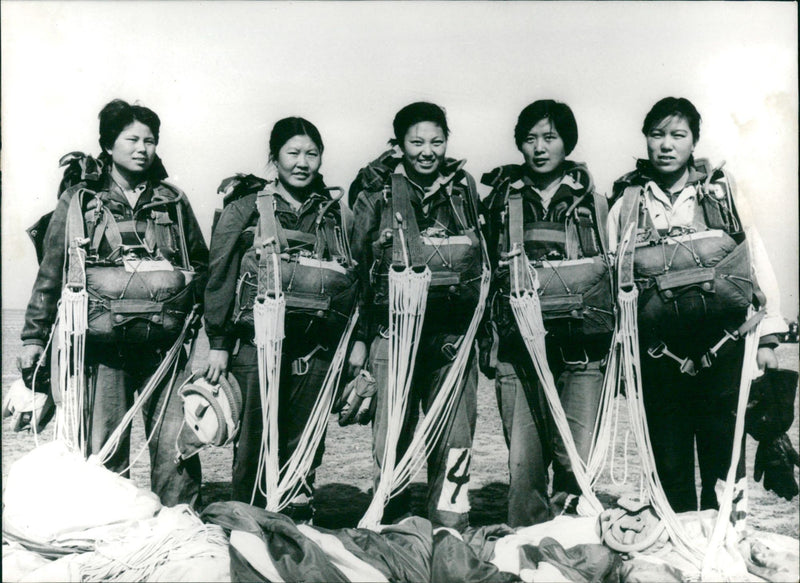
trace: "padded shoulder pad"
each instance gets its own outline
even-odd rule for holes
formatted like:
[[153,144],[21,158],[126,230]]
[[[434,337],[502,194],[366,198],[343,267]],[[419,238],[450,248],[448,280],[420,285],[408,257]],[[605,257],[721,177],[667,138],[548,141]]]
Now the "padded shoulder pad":
[[175,185],[165,180],[161,180],[159,186],[160,194],[169,196],[177,201],[181,199],[185,199],[186,197],[185,193],[179,188]]
[[82,182],[89,184],[93,184],[98,183],[101,179],[103,167],[102,162],[89,155],[77,151],[71,152],[61,157],[59,161],[59,167],[65,168],[58,192],[59,197],[65,191],[73,186]]
[[574,162],[566,171],[566,175],[570,176],[577,183],[586,191],[592,191],[594,188],[593,180],[586,164],[579,162]]
[[395,170],[401,159],[396,154],[395,150],[391,149],[386,151],[359,171],[356,180],[359,184],[362,190],[377,190],[381,188],[389,176]]
[[223,206],[226,206],[232,202],[249,194],[260,192],[267,186],[267,180],[251,174],[245,174],[239,173],[234,176],[224,179],[221,183],[218,189],[218,194],[223,195]]
[[516,164],[511,164],[494,168],[494,169],[482,175],[481,179],[481,183],[492,188],[495,188],[507,181],[512,182],[520,178],[522,174],[521,166]]

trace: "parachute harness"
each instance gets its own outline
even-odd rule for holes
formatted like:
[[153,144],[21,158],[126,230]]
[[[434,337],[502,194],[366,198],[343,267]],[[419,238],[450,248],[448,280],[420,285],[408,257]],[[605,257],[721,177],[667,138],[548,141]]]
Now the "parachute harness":
[[730,580],[733,566],[732,556],[723,549],[732,538],[737,543],[736,529],[731,522],[733,499],[741,490],[735,482],[735,475],[741,453],[741,443],[744,432],[745,412],[749,396],[750,383],[755,371],[760,319],[753,319],[754,309],[750,306],[747,320],[756,322],[741,332],[746,336],[730,466],[719,502],[720,507],[712,533],[705,545],[689,537],[669,503],[658,475],[648,429],[646,412],[642,396],[642,384],[639,345],[638,316],[638,290],[633,279],[633,258],[635,246],[639,200],[637,195],[636,204],[632,205],[628,216],[622,218],[625,228],[618,252],[618,294],[619,316],[618,326],[621,355],[620,376],[626,387],[630,423],[641,458],[644,489],[656,513],[662,520],[677,552],[699,569],[702,581]]
[[[86,247],[90,242],[86,236],[82,209],[85,197],[95,195],[91,191],[83,189],[74,194],[67,212],[67,255],[65,284],[58,306],[55,331],[57,358],[59,368],[57,394],[57,402],[55,439],[63,441],[71,451],[80,451],[83,457],[87,457],[92,405],[86,402],[88,392],[85,362],[85,350],[88,325],[88,294],[86,282]],[[195,306],[184,322],[182,331],[144,387],[140,391],[132,405],[100,450],[91,456],[91,460],[104,464],[112,457],[136,414],[159,386],[171,368],[171,379],[166,391],[171,392],[178,370],[180,353],[188,332],[196,320],[198,306]],[[140,452],[122,473],[131,467],[138,459],[158,430],[169,400],[167,395],[152,430]]]
[[[594,426],[592,442],[587,460],[583,460],[577,450],[546,355],[545,329],[539,292],[540,286],[537,272],[531,265],[525,253],[523,241],[523,217],[522,200],[519,194],[511,194],[508,198],[509,243],[511,247],[507,255],[510,277],[509,301],[521,336],[528,351],[547,400],[549,409],[563,442],[573,473],[582,493],[577,510],[582,515],[598,515],[604,509],[591,488],[601,474],[609,450],[613,458],[613,450],[610,446],[612,430],[615,426],[618,408],[615,404],[618,361],[617,346],[617,329],[613,334],[601,391],[601,397]],[[549,279],[557,277],[568,294],[572,292],[554,263],[544,262],[553,269]]]
[[[387,430],[381,460],[381,474],[371,502],[358,527],[378,530],[385,506],[389,499],[403,491],[421,468],[446,429],[460,396],[460,390],[475,337],[489,292],[491,275],[485,242],[480,238],[481,252],[483,261],[478,303],[464,336],[458,345],[451,365],[424,417],[419,423],[411,442],[399,461],[395,460],[397,446],[407,410],[411,383],[424,319],[432,273],[427,265],[413,265],[419,252],[415,250],[420,238],[419,228],[409,200],[404,196],[397,196],[398,188],[393,187],[393,200],[400,204],[394,216],[399,244],[395,244],[395,262],[389,270],[389,305],[387,409]],[[468,176],[469,193],[474,194],[474,188]],[[406,216],[399,212],[401,207]],[[393,175],[393,182],[399,178]]]
[[561,403],[552,373],[547,363],[545,341],[546,332],[541,313],[541,306],[538,294],[538,277],[535,271],[531,268],[522,248],[516,245],[508,252],[511,263],[511,283],[510,304],[519,330],[542,385],[552,416],[564,443],[576,479],[583,495],[583,500],[588,507],[580,509],[592,515],[598,515],[604,508],[592,491],[591,479],[587,473],[587,467],[578,452]]
[[[281,258],[281,242],[284,238],[275,216],[274,188],[268,187],[257,195],[257,206],[260,218],[255,244],[258,258],[258,291],[253,308],[253,314],[259,373],[259,383],[262,408],[262,440],[254,489],[251,498],[252,505],[258,492],[266,498],[266,509],[275,512],[283,510],[306,485],[305,479],[312,466],[315,453],[324,435],[333,404],[335,390],[338,385],[349,341],[358,318],[358,310],[354,310],[340,339],[319,391],[317,398],[295,449],[281,467],[279,459],[279,405],[283,339],[285,335],[286,298],[282,289]],[[340,252],[348,249],[345,234],[340,230],[336,237]],[[334,199],[321,209],[316,228],[322,228],[322,218],[329,206],[339,199]],[[321,266],[322,249],[318,248],[317,253]]]

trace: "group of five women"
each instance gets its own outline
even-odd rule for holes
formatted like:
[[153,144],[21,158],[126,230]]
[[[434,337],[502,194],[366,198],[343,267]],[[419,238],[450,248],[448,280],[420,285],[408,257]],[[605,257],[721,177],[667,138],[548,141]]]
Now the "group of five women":
[[[109,265],[132,258],[166,260],[196,272],[190,286],[196,302],[204,304],[205,328],[211,345],[205,377],[212,385],[230,372],[243,392],[240,431],[234,447],[233,498],[264,505],[263,475],[257,469],[262,439],[262,401],[256,306],[269,294],[266,249],[275,248],[285,267],[279,279],[287,295],[279,390],[278,455],[282,466],[298,445],[356,300],[359,316],[349,347],[345,376],[354,377],[363,368],[374,383],[372,422],[376,485],[387,444],[401,456],[409,446],[421,411],[427,414],[452,366],[461,366],[453,402],[428,453],[427,517],[438,524],[461,529],[468,525],[469,465],[477,417],[478,368],[494,380],[510,464],[508,523],[516,527],[548,520],[554,513],[573,512],[581,492],[509,303],[519,281],[511,276],[515,258],[523,254],[535,271],[547,336],[547,358],[578,454],[585,460],[591,447],[615,322],[616,273],[611,260],[628,235],[635,249],[661,248],[661,271],[647,273],[647,251],[634,251],[634,277],[645,298],[653,289],[661,305],[651,320],[639,320],[645,405],[658,474],[675,511],[698,508],[694,480],[694,446],[696,441],[702,481],[701,508],[715,507],[714,486],[728,471],[743,350],[740,342],[711,366],[690,371],[675,360],[699,362],[723,332],[740,327],[760,281],[770,279],[768,263],[736,258],[743,299],[737,305],[713,303],[713,287],[722,285],[711,264],[690,267],[707,270],[672,282],[663,239],[693,249],[699,233],[721,231],[733,247],[714,246],[715,263],[727,258],[744,238],[727,175],[692,157],[700,132],[700,115],[688,100],[668,97],[655,104],[643,123],[649,157],[617,182],[610,199],[596,192],[587,166],[567,159],[578,142],[578,125],[568,105],[550,100],[535,101],[520,112],[513,135],[522,160],[484,173],[482,181],[492,192],[481,201],[463,160],[446,157],[450,130],[443,108],[423,101],[403,107],[394,117],[392,148],[363,168],[349,191],[349,205],[324,183],[320,170],[325,146],[315,125],[299,116],[277,121],[269,138],[269,168],[264,178],[238,175],[222,183],[225,205],[215,223],[208,251],[184,195],[159,195],[166,174],[155,153],[160,122],[151,110],[115,100],[100,113],[102,153],[94,176],[84,166],[81,181],[64,191],[46,233],[45,252],[26,316],[20,368],[30,371],[43,353],[64,281],[66,226],[71,198],[88,188],[95,206],[81,208],[88,239],[102,242],[87,253],[87,265]],[[99,448],[165,350],[164,343],[93,342],[90,334],[86,362],[93,370],[90,448]],[[391,375],[397,373],[395,336],[392,272],[403,266],[431,270],[423,327],[412,346],[410,388],[402,419],[389,419]],[[183,462],[189,468],[170,465],[181,424],[180,399],[164,389],[145,410],[148,429],[160,410],[158,434],[150,443],[153,488],[165,504],[194,501],[199,493],[199,462]],[[760,366],[777,366],[773,351],[784,321],[776,316],[774,294],[769,293],[758,358]],[[314,471],[322,461],[324,445],[319,443],[302,488],[285,511],[300,521],[313,517]],[[467,330],[481,300],[482,273],[492,271],[483,318],[474,339]],[[387,522],[408,510],[402,491],[389,502],[383,519]],[[97,209],[108,209],[118,227],[97,235]],[[157,236],[165,222],[183,232],[169,240]],[[127,467],[127,444],[115,456],[115,471]],[[391,422],[400,424],[399,438],[389,439]],[[326,263],[328,271],[311,269],[315,260]],[[466,341],[467,359],[454,357]]]

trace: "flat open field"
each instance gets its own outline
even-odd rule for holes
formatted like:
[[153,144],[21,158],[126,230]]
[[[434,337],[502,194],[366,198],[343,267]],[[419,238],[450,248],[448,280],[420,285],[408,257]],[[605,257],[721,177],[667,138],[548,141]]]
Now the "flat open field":
[[[332,528],[355,525],[369,503],[368,490],[371,486],[371,436],[369,427],[355,426],[340,428],[332,417],[326,440],[326,454],[317,475],[316,525]],[[479,387],[478,425],[475,437],[470,483],[471,521],[474,526],[506,522],[508,472],[507,467],[507,451],[503,438],[496,403],[493,383],[482,377]],[[749,528],[779,533],[797,538],[800,527],[800,508],[796,500],[789,503],[751,480],[756,443],[748,436],[747,451],[749,486]],[[203,503],[229,499],[231,451],[229,447],[202,452],[204,480]],[[2,325],[2,391],[19,375],[15,364],[20,345],[19,338],[23,314],[19,311],[4,311]],[[613,483],[607,471],[600,478],[599,495],[605,502],[625,493],[638,492],[639,459],[631,440],[627,462],[627,480],[621,485]],[[4,420],[2,435],[2,475],[5,480],[10,464],[34,447],[33,435],[26,433],[12,433],[9,420]],[[617,434],[615,457],[615,476],[617,483],[623,476],[623,451],[627,418],[622,407],[623,413]],[[777,350],[782,367],[798,370],[798,344],[784,344]],[[424,469],[411,485],[413,512],[420,514],[424,511]],[[139,485],[147,487],[149,462],[145,451],[132,470],[132,479]],[[134,423],[133,449],[136,453],[144,444],[141,419]],[[201,368],[207,351],[205,338],[201,337],[194,361],[194,368]],[[798,422],[796,418],[790,434],[793,445],[798,448]],[[52,439],[52,424],[39,438],[45,441]]]

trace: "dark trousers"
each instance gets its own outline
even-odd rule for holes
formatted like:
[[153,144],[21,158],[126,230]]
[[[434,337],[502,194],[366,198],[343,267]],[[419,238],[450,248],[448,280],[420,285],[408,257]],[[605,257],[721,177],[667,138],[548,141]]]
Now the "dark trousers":
[[[234,447],[232,478],[232,496],[234,500],[250,503],[252,498],[255,485],[263,430],[261,400],[258,373],[257,348],[250,343],[242,342],[239,351],[233,358],[231,369],[241,388],[243,396],[243,409],[240,433]],[[293,375],[291,368],[291,358],[284,354],[282,361],[280,393],[278,411],[279,436],[278,457],[281,466],[287,461],[296,448],[321,388],[330,363],[330,359],[318,357],[319,352],[308,360],[308,372],[304,375]],[[311,497],[313,493],[314,470],[320,465],[324,451],[324,437],[315,453],[310,472],[305,478],[306,484],[302,492]],[[267,504],[265,497],[258,491],[255,496],[254,504],[263,507]]]
[[[151,471],[151,489],[166,507],[182,503],[195,504],[199,495],[202,478],[199,456],[193,456],[176,464],[178,438],[181,431],[190,432],[184,425],[182,401],[176,391],[188,374],[185,370],[186,358],[182,355],[175,385],[169,390],[171,370],[142,408],[145,432],[148,437]],[[89,385],[91,416],[89,446],[90,453],[97,453],[117,427],[125,414],[132,405],[137,391],[141,390],[159,364],[161,356],[142,347],[120,349],[114,346],[94,346],[87,349],[87,364],[90,368]],[[127,477],[130,454],[130,427],[124,433],[118,447],[106,464],[107,468]]]
[[[703,370],[695,377],[680,373],[677,362],[666,357],[655,359],[648,355],[646,342],[641,348],[643,396],[649,430],[658,474],[670,504],[676,512],[697,510],[698,506],[695,478],[694,454],[696,445],[701,481],[700,509],[718,508],[715,487],[718,479],[725,480],[731,461],[744,342],[740,341],[731,351],[717,359],[711,368]],[[737,480],[745,476],[745,456],[743,447],[736,474]],[[686,346],[675,343],[669,347],[676,353],[685,354]]]
[[[428,458],[428,487],[427,504],[428,518],[434,523],[461,530],[469,525],[469,504],[468,495],[470,458],[477,417],[477,366],[473,349],[460,386],[455,389],[458,393],[455,409]],[[408,405],[397,449],[398,462],[409,445],[419,418],[419,406],[427,412],[452,364],[442,351],[444,343],[456,342],[461,336],[442,333],[427,335],[423,332],[413,374]],[[370,353],[370,369],[377,382],[377,400],[375,417],[373,421],[373,455],[375,462],[375,484],[380,477],[380,464],[385,446],[388,418],[387,392],[388,388],[388,339],[378,336],[372,342]]]

